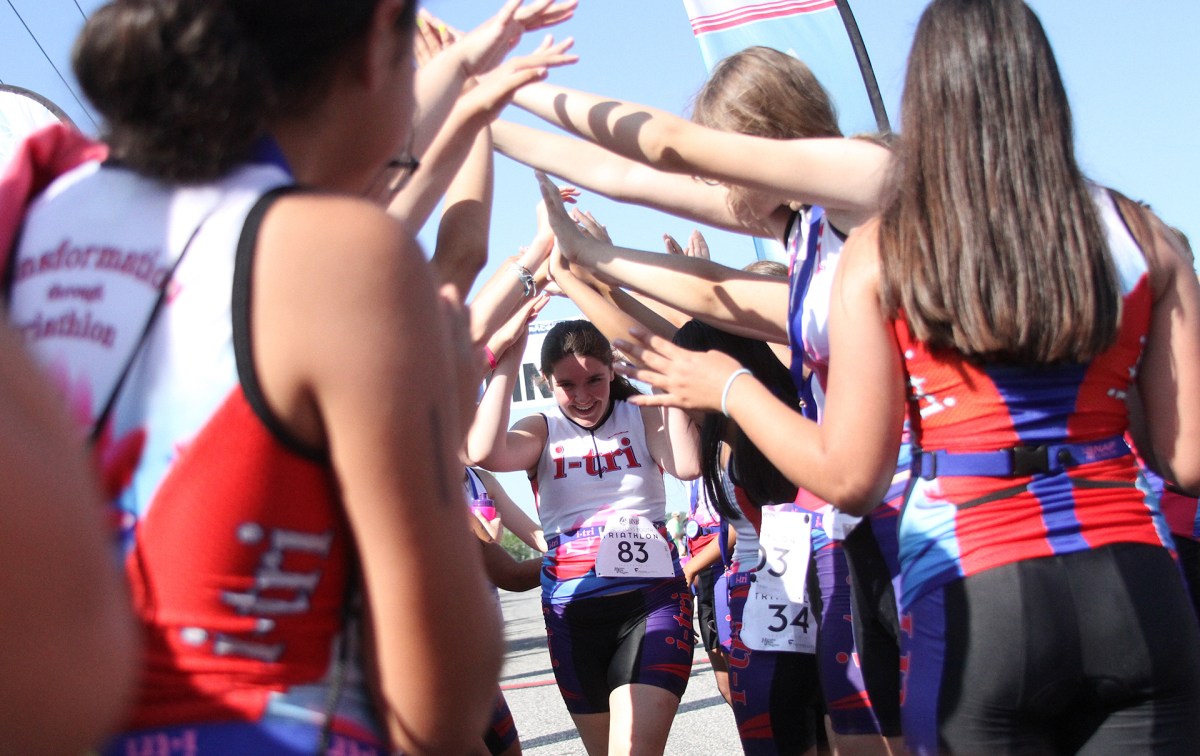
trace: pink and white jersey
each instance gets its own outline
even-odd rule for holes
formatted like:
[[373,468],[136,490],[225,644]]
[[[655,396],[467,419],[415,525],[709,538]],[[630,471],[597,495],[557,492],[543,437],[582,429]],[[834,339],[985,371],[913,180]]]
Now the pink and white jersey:
[[[594,567],[602,533],[610,518],[617,514],[635,514],[658,524],[666,519],[666,497],[662,471],[648,449],[640,407],[616,400],[608,417],[596,429],[585,429],[565,417],[558,408],[543,414],[548,425],[547,441],[538,463],[534,484],[536,505],[549,545],[544,576],[551,583],[569,583],[552,587],[552,596],[561,597],[611,590],[612,586],[629,582],[624,578],[602,578],[595,576]],[[586,575],[587,585],[577,584]]]
[[[171,265],[187,250],[168,286],[165,303],[133,365],[93,449],[120,522],[126,572],[144,643],[140,691],[126,727],[131,730],[169,725],[259,721],[267,715],[322,722],[330,683],[341,686],[336,731],[381,743],[368,692],[350,646],[339,651],[357,582],[353,544],[332,470],[323,454],[291,439],[269,410],[258,386],[249,337],[250,280],[259,223],[277,189],[293,181],[285,169],[275,164],[249,164],[208,185],[173,187],[117,166],[88,163],[61,177],[30,207],[15,258],[11,321],[64,396],[85,433],[101,412],[141,335]],[[332,660],[345,659],[334,680]]]

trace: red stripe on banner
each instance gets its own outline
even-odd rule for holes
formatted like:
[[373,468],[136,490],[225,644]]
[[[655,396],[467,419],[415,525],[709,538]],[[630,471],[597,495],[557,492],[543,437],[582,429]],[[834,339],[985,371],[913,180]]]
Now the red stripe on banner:
[[826,10],[836,7],[836,0],[801,0],[759,4],[717,14],[697,17],[690,22],[695,36],[728,29],[758,21]]

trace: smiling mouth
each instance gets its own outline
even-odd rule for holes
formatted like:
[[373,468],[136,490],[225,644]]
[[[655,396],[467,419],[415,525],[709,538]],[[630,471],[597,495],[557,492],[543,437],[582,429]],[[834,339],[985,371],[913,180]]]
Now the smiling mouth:
[[585,406],[580,406],[576,404],[572,403],[571,407],[576,411],[580,413],[586,413],[590,411],[597,406],[598,402],[594,402]]

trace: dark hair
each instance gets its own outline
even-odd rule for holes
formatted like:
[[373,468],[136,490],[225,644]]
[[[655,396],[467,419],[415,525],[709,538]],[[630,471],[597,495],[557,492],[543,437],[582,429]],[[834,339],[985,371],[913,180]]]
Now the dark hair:
[[828,94],[806,64],[792,56],[768,47],[754,46],[724,58],[713,67],[709,77],[694,99],[692,119],[697,123],[718,130],[776,139],[841,136],[835,111]]
[[[335,60],[363,38],[379,0],[145,0],[114,0],[91,14],[75,46],[72,65],[85,93],[106,120],[105,136],[114,157],[145,175],[173,181],[201,181],[216,178],[246,159],[271,118],[304,113],[328,88]],[[409,28],[414,24],[415,2],[410,2],[400,24]]]
[[902,108],[903,127],[892,175],[892,194],[883,211],[880,229],[881,293],[886,309],[906,319],[916,338],[935,348],[951,348],[971,358],[1029,365],[1091,359],[1115,340],[1121,305],[1114,269],[1094,202],[1074,157],[1071,114],[1051,47],[1035,14],[1020,0],[934,0],[922,16],[910,55]]
[[[554,325],[546,335],[541,348],[540,367],[543,377],[549,380],[553,374],[553,367],[563,358],[571,355],[594,358],[611,367],[614,360],[612,347],[607,338],[589,321],[580,319],[560,322]],[[610,396],[611,400],[623,400],[640,393],[624,376],[614,374]]]
[[[728,333],[696,320],[690,320],[675,333],[673,343],[693,351],[717,350],[735,358],[780,399],[792,407],[799,406],[799,397],[789,372],[765,343]],[[794,501],[798,490],[740,430],[736,429],[730,444],[730,476],[755,506]],[[727,519],[739,519],[738,509],[729,500],[722,482],[721,442],[725,439],[731,421],[722,414],[713,412],[706,414],[700,430],[702,480],[707,494],[715,509]]]

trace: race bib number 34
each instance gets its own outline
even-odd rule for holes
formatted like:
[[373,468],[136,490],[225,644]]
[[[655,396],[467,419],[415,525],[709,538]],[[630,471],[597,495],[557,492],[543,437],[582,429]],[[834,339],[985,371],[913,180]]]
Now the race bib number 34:
[[789,600],[783,587],[782,580],[766,571],[755,573],[755,580],[749,585],[749,595],[745,605],[740,635],[743,644],[753,650],[786,652],[815,653],[817,625],[808,603],[795,603]]
[[596,573],[603,577],[672,577],[675,573],[669,547],[651,520],[638,515],[618,514],[609,519],[602,535],[596,561]]
[[760,562],[755,572],[743,613],[742,641],[749,649],[815,653],[816,624],[812,617],[806,594],[807,573],[811,554],[811,514],[803,512],[785,512],[763,508],[760,538]]

